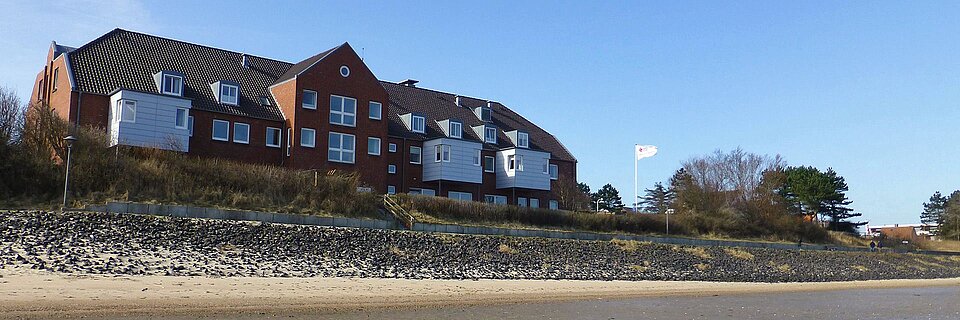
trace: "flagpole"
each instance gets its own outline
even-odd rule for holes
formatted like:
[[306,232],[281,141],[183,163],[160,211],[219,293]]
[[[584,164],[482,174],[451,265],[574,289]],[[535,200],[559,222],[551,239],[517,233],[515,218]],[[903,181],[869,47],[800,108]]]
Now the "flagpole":
[[634,183],[635,181],[634,189],[635,189],[633,209],[634,213],[638,212],[637,211],[638,197],[638,163],[637,150],[638,144],[635,144],[634,154],[635,170]]

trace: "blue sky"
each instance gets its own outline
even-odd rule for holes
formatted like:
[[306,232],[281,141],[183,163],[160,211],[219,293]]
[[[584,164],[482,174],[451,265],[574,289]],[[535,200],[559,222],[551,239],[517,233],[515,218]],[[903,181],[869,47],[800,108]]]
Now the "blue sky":
[[960,117],[960,1],[779,1],[545,2],[441,2],[430,4],[407,1],[282,2],[262,9],[256,3],[173,1],[73,1],[62,3],[17,0],[0,5],[10,14],[0,24],[0,83],[27,97],[51,40],[77,47],[117,27],[294,62],[346,41],[362,52],[367,64],[381,79],[395,81],[414,77],[425,87],[503,102],[560,138],[579,160],[579,179],[595,188],[609,182],[618,188],[627,203],[633,194],[632,146],[637,143],[659,145],[659,155],[640,161],[640,179],[642,188],[667,179],[684,159],[722,149],[742,148],[759,154],[780,154],[791,164],[833,168],[847,179],[854,208],[874,224],[917,222],[921,205],[935,190],[948,191],[960,188],[958,121]]

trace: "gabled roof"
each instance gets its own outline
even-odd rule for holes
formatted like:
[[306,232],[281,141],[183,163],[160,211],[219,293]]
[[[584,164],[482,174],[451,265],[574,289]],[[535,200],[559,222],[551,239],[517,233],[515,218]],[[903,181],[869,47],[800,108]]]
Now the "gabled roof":
[[294,78],[301,73],[305,71],[320,61],[332,52],[346,44],[347,43],[342,44],[342,45],[329,49],[311,57],[299,62],[291,67],[274,82],[274,84],[282,83]]

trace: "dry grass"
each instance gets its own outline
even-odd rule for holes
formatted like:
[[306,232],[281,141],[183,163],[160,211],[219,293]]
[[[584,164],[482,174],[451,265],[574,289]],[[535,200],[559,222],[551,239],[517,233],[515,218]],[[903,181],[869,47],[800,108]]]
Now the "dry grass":
[[740,249],[734,248],[724,248],[724,251],[729,255],[735,258],[743,260],[752,260],[755,258],[754,255],[749,252]]
[[702,247],[676,247],[680,250],[689,254],[705,259],[712,259],[713,257]]
[[498,252],[505,254],[515,254],[519,252],[515,249],[506,244],[500,244],[498,247]]
[[406,253],[397,247],[395,246],[390,246],[389,249],[389,251],[393,254],[398,257],[405,257],[406,255]]
[[833,231],[828,231],[828,236],[831,243],[847,246],[856,247],[869,247],[870,240],[864,239],[854,235],[845,232]]
[[622,250],[628,252],[634,252],[642,245],[651,244],[648,242],[641,242],[633,240],[614,239],[609,241],[618,246]]
[[769,263],[768,261],[768,266],[772,267],[778,270],[783,273],[792,273],[792,267],[788,264],[776,264],[775,262],[771,261]]
[[649,265],[629,265],[628,268],[635,271],[640,272],[644,272],[648,270],[649,269]]
[[695,265],[696,268],[701,271],[706,271],[710,269],[711,267],[711,265],[710,264],[700,263]]
[[870,269],[864,266],[860,265],[855,265],[851,267],[851,268],[860,272],[866,272],[870,270]]
[[921,249],[926,250],[937,251],[960,252],[960,241],[950,240],[940,240],[938,241],[920,241],[916,243]]
[[928,261],[921,257],[916,257],[915,261],[920,264],[927,267],[939,268],[943,268],[945,267],[941,264],[930,261]]

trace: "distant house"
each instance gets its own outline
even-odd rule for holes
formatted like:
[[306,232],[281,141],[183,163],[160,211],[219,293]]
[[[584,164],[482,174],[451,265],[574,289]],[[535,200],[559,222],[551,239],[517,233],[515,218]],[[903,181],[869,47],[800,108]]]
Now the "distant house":
[[[576,159],[556,137],[499,102],[417,87],[417,80],[393,82],[379,80],[347,42],[293,64],[288,62],[120,29],[116,29],[76,48],[53,44],[36,79],[31,102],[47,104],[72,124],[99,127],[109,134],[109,147],[123,145],[174,150],[198,157],[212,157],[299,169],[358,171],[366,189],[381,193],[408,193],[444,196],[456,199],[555,209],[559,208],[559,198],[554,190],[560,179],[576,181]],[[549,116],[573,116],[558,110]]]
[[937,225],[927,224],[892,224],[894,225],[867,226],[867,237],[878,237],[882,236],[890,238],[915,241],[920,239],[929,240],[935,240],[935,236],[933,235],[937,229]]

